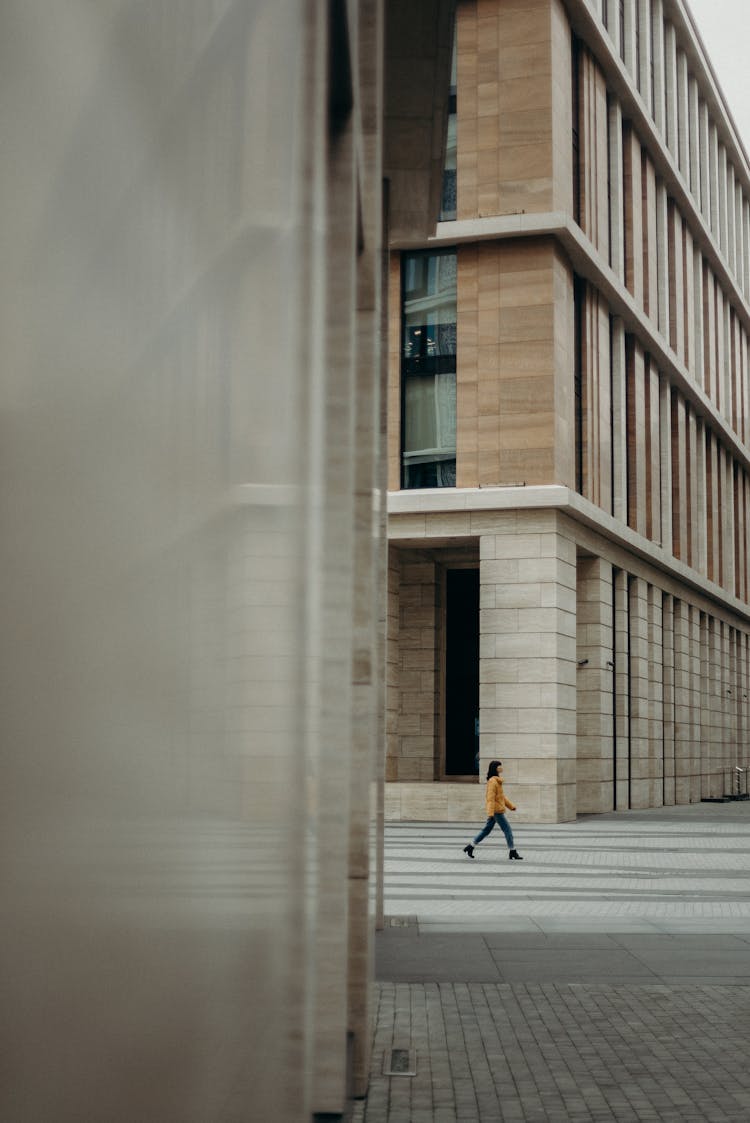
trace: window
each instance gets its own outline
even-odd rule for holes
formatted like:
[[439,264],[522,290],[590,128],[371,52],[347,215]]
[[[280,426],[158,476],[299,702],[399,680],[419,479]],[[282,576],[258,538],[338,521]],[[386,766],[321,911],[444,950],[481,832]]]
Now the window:
[[445,165],[443,173],[442,198],[439,220],[444,221],[456,220],[457,214],[457,56],[456,39],[454,33],[454,39],[452,57],[451,80],[448,108],[448,118]]
[[402,487],[407,488],[456,486],[456,287],[457,259],[455,249],[436,252],[405,253],[402,257]]
[[580,128],[580,102],[581,60],[580,42],[574,34],[572,40],[571,60],[572,108],[572,148],[573,192],[573,216],[576,222],[581,226],[581,181],[579,132]]
[[574,280],[574,385],[575,407],[575,487],[578,494],[584,494],[584,413],[583,390],[583,320],[586,286],[586,282],[576,274]]

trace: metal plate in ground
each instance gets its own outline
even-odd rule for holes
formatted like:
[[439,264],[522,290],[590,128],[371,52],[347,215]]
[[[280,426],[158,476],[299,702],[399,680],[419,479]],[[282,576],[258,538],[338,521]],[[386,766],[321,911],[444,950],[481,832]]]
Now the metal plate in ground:
[[416,1050],[396,1048],[386,1051],[384,1055],[383,1074],[391,1076],[416,1076]]

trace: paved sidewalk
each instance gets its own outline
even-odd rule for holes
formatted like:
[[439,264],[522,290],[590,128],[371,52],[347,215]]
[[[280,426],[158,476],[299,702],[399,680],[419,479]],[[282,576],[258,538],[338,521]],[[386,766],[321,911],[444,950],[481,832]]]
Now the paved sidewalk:
[[[516,824],[514,831],[523,862],[509,862],[499,831],[485,841],[472,862],[461,851],[478,826],[415,823],[386,825],[386,930],[378,935],[376,958],[377,1015],[370,1092],[354,1116],[365,1123],[450,1123],[454,1121],[615,1121],[750,1120],[750,802],[659,809],[582,818],[576,823],[551,826]],[[383,1075],[383,1062],[394,1049],[396,1061],[416,1061],[416,1075]]]

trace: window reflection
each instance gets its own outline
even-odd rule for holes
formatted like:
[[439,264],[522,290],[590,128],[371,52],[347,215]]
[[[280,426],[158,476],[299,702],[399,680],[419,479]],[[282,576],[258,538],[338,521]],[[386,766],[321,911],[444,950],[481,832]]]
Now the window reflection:
[[402,486],[406,488],[456,486],[456,281],[457,263],[455,250],[404,254],[402,260],[403,323],[402,342]]

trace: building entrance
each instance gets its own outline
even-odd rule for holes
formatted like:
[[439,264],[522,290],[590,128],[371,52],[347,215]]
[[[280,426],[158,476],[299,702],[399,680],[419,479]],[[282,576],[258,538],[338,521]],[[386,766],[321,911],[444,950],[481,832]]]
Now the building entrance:
[[445,688],[445,776],[471,776],[477,774],[479,765],[479,572],[476,568],[447,569],[446,576]]

